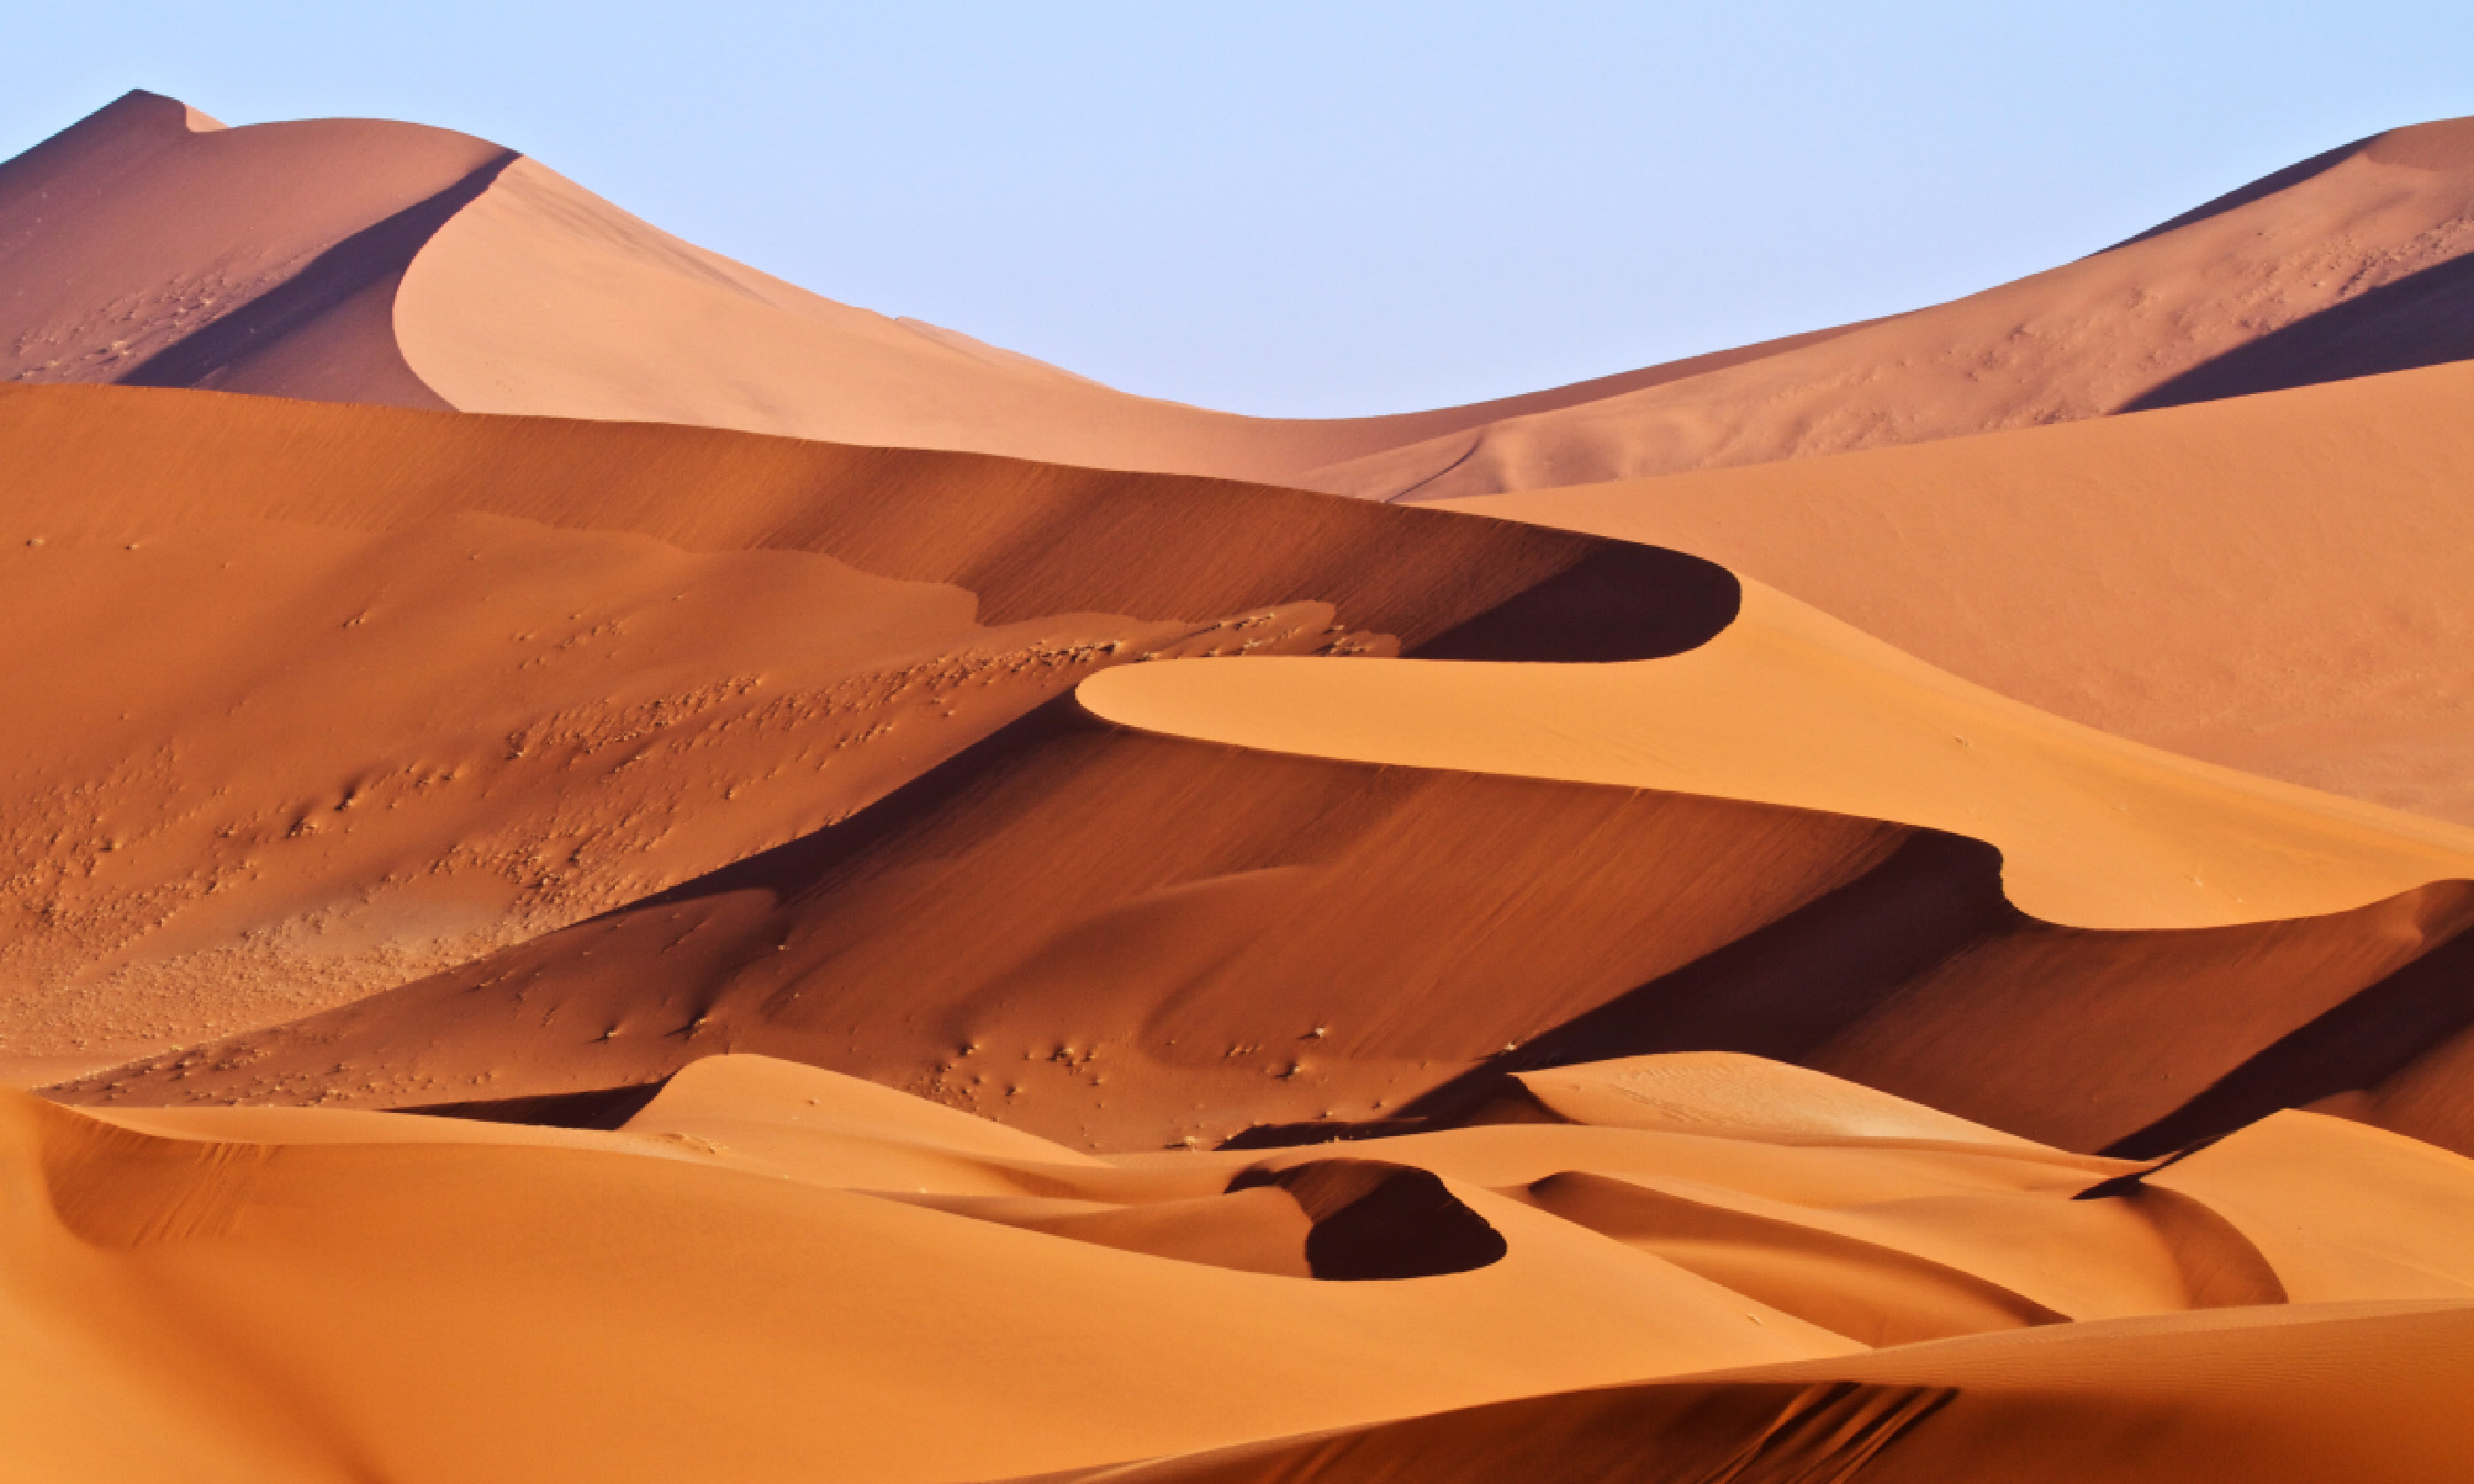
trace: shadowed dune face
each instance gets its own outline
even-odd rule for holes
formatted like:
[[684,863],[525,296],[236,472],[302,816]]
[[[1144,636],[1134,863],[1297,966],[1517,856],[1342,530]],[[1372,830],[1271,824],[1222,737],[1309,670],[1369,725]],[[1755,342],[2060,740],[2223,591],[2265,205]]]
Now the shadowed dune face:
[[[1350,1132],[1352,1120],[1451,1113],[1487,1098],[1508,1071],[1646,1052],[1724,1048],[1804,1062],[2016,1134],[2090,1149],[2137,1134],[2353,995],[2370,994],[2474,922],[2467,887],[2447,883],[2330,917],[2196,929],[2106,932],[2036,923],[2004,900],[1991,850],[1890,825],[1687,796],[1324,761],[1098,730],[1055,709],[1025,720],[852,821],[619,912],[324,1016],[80,1082],[61,1093],[93,1103],[344,1100],[377,1107],[557,1093],[651,1082],[714,1050],[760,1051],[861,1074],[1089,1148],[1215,1142],[1258,1122],[1308,1140]],[[2387,1054],[2404,1060],[2431,1048],[2441,1029],[2402,1026]]]
[[1302,1251],[1311,1277],[1327,1281],[1397,1281],[1470,1271],[1500,1260],[1509,1249],[1503,1236],[1454,1195],[1429,1171],[1367,1160],[1333,1159],[1272,1169],[1258,1168],[1241,1172],[1229,1185],[1230,1193],[1275,1187],[1293,1198],[1311,1221]]
[[16,388],[0,395],[5,656],[23,704],[4,725],[19,784],[0,822],[13,847],[0,1057],[40,1081],[331,1006],[619,905],[840,819],[1104,666],[1174,654],[1392,653],[1401,644],[1564,661],[1666,654],[1697,644],[1731,621],[1739,591],[1724,570],[1680,554],[1249,487],[654,429],[509,421],[118,389]]
[[[5,824],[12,913],[1,957],[0,1045],[14,1055],[108,1064],[134,1045],[180,1043],[352,998],[630,900],[843,816],[1098,666],[1187,639],[1192,627],[1080,615],[982,630],[958,588],[868,579],[827,558],[788,553],[693,555],[638,537],[558,531],[500,517],[466,515],[383,536],[266,521],[155,527],[137,542],[31,537],[0,549],[0,649],[20,704],[0,726],[16,778]],[[1298,634],[1294,621],[1254,632],[1321,641],[1321,612]]]

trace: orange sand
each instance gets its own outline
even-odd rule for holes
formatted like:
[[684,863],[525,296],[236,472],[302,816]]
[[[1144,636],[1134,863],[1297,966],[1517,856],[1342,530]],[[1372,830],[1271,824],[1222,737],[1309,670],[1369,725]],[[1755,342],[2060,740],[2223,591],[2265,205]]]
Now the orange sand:
[[0,168],[0,1477],[91,1480],[1466,1480],[2437,1479],[2473,1472],[2474,918],[2462,367],[2472,125],[2406,129],[2310,160],[2102,254],[1953,304],[1475,407],[1332,423],[1256,420],[1128,395],[945,330],[844,307],[685,244],[484,140],[372,120],[226,128],[173,100],[134,93]]
[[[702,1062],[621,1128],[607,1134],[315,1111],[209,1110],[91,1117],[7,1095],[13,1225],[7,1273],[24,1322],[8,1377],[12,1463],[33,1476],[257,1478],[986,1478],[1209,1449],[1276,1434],[1342,1427],[1352,1448],[1433,1448],[1416,1415],[1493,1403],[1540,1421],[1486,1430],[1478,1451],[1499,1470],[1575,1427],[1607,1383],[1723,1372],[1690,1383],[1736,1404],[1627,1408],[1630,1447],[1719,1448],[1817,1380],[1955,1389],[1960,1400],[1902,1423],[1894,1457],[1955,1446],[2025,1411],[2049,1430],[2117,1416],[2137,1397],[2190,1395],[2179,1423],[2114,1462],[2169,1461],[2229,1424],[2208,1402],[2268,1414],[2321,1457],[2342,1417],[2293,1404],[2287,1343],[2345,1347],[2398,1333],[2347,1370],[2386,1376],[2390,1354],[2438,1374],[2377,1391],[2399,1458],[2454,1458],[2455,1328],[2474,1291],[2462,1245],[2400,1267],[2394,1234],[2341,1209],[2362,1200],[2474,1205],[2474,1164],[2342,1122],[2285,1114],[2258,1134],[2330,1146],[2307,1165],[2230,1140],[2124,1197],[2071,1199],[2123,1165],[1996,1141],[1884,1137],[1828,1110],[1864,1103],[1856,1089],[1770,1082],[1761,1119],[1743,1127],[1716,1101],[1686,1131],[1498,1124],[1273,1157],[1189,1153],[1099,1161],[827,1072],[739,1056]],[[1434,1211],[1368,1194],[1309,1218],[1305,1176],[1354,1167],[1430,1181]],[[1255,1271],[1286,1249],[1425,1277],[1338,1280]],[[1424,1246],[1443,1210],[1494,1238],[1473,1268]],[[1661,1080],[1659,1060],[1608,1071]]]

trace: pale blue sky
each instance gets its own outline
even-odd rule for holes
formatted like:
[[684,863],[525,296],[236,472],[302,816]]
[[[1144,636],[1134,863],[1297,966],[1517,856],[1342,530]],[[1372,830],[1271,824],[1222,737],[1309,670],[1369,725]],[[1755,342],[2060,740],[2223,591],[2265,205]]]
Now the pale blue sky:
[[1953,297],[2090,251],[2254,176],[2386,126],[2474,111],[2474,5],[2402,3],[2355,21],[2328,4],[1728,4],[1454,3],[1039,4],[426,3],[402,5],[14,0],[0,8],[0,153],[12,153],[133,85],[174,94],[231,123],[342,113],[408,118],[471,131],[521,150],[667,228],[845,301],[938,322],[1132,390],[1259,414],[1339,415],[1436,405],[1513,393]]

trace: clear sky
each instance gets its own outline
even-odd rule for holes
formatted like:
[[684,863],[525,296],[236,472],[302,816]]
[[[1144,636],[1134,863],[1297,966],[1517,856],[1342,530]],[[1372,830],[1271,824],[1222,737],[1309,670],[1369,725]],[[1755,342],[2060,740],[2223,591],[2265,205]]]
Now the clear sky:
[[134,85],[175,95],[231,124],[340,113],[405,118],[470,131],[523,151],[665,227],[841,300],[946,324],[1131,390],[1252,413],[1321,416],[1405,409],[1501,395],[1953,297],[2088,252],[2264,172],[2384,127],[2474,111],[2474,4],[2410,1],[2360,11],[2319,3],[1852,4],[1773,0],[1713,5],[1246,0],[1242,3],[636,3],[10,0],[0,6],[0,153],[13,153]]

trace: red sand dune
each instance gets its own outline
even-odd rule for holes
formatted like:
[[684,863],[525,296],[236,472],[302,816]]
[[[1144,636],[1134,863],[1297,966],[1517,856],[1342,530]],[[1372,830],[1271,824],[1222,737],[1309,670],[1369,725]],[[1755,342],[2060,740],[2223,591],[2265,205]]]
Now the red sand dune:
[[[1538,654],[1607,642],[1684,645],[1721,621],[1734,583],[1707,564],[1553,533],[1206,482],[1054,469],[966,456],[861,450],[691,430],[526,422],[153,391],[27,387],[0,392],[0,438],[14,476],[0,493],[5,652],[23,704],[8,726],[16,790],[0,816],[16,849],[0,1057],[59,1075],[299,1015],[630,900],[838,819],[1104,665],[1176,651],[1388,650],[1401,640],[1486,655],[1492,630],[1464,625],[1523,591],[1579,593],[1579,609],[1516,625]],[[1609,585],[1631,570],[1685,574],[1677,587]]]
[[[1142,400],[938,330],[838,306],[671,239],[494,144],[376,121],[225,128],[136,93],[0,169],[0,301],[15,382],[0,389],[0,1474],[50,1480],[1354,1480],[2437,1479],[2468,1472],[2474,1328],[2474,834],[2463,802],[2467,461],[2455,439],[2466,127],[2403,130],[2303,164],[2103,254],[1956,304],[1482,407],[1339,423],[1273,423]],[[1475,499],[1443,511],[1239,481]]]
[[28,242],[0,260],[16,378],[212,387],[334,400],[701,424],[855,443],[993,452],[1065,463],[1256,479],[1381,498],[1458,496],[1802,457],[2067,420],[2460,359],[2474,351],[2474,306],[2462,262],[2474,180],[2474,124],[2457,120],[2382,133],[2271,176],[2102,253],[1949,304],[1465,408],[1332,421],[1246,419],[1124,394],[951,331],[844,306],[678,240],[498,145],[415,126],[336,119],[224,130],[176,101],[134,92],[0,169],[0,243]]

